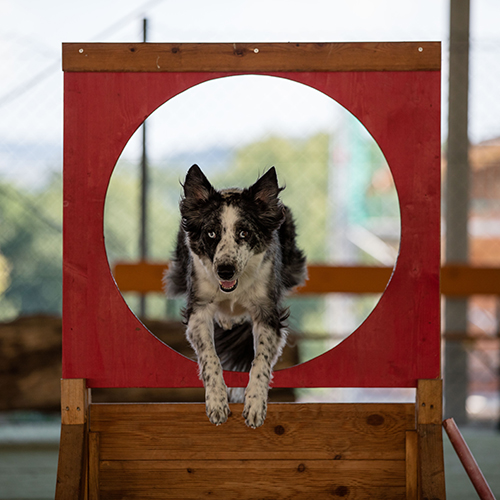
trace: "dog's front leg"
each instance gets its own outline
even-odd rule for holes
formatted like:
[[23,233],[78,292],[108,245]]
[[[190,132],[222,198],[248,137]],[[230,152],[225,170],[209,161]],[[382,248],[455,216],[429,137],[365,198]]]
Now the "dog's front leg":
[[245,419],[247,426],[254,428],[261,426],[264,422],[267,411],[267,403],[269,384],[271,379],[272,369],[280,354],[285,342],[285,331],[281,332],[275,328],[267,324],[259,322],[254,322],[254,327],[255,355],[250,373],[249,382],[245,391],[245,402],[243,415]]
[[202,309],[192,313],[188,321],[187,330],[186,334],[188,339],[196,353],[199,367],[200,378],[203,382],[205,389],[206,412],[209,419],[213,424],[220,425],[226,421],[230,413],[228,402],[227,388],[223,378],[223,370],[215,349],[214,340],[213,312],[206,309]]

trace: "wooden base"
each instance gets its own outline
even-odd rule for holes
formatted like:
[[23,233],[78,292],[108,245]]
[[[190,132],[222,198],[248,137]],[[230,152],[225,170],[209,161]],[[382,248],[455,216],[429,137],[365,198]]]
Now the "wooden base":
[[227,423],[217,427],[208,422],[203,404],[89,404],[86,423],[63,424],[60,458],[56,499],[159,499],[178,498],[259,499],[263,498],[290,499],[343,497],[361,499],[445,499],[440,411],[441,385],[440,380],[420,381],[417,404],[270,404],[265,425],[255,430],[247,428],[242,417],[242,405],[231,405],[232,414]]

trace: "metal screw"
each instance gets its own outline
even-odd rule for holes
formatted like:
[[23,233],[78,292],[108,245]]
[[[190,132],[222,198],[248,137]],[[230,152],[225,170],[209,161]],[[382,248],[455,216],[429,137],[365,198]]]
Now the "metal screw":
[[255,48],[254,51],[254,53],[257,53],[255,54],[259,53],[259,49],[257,48]]
[[423,50],[423,47],[419,47],[418,50],[419,52],[423,52],[424,48]]
[[83,47],[82,49],[81,47],[79,50],[79,53],[83,53],[84,51]]

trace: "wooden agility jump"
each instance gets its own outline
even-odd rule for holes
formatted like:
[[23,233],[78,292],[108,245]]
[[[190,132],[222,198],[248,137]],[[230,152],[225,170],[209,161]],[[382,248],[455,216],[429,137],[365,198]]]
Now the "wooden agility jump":
[[[445,498],[441,423],[440,336],[440,43],[425,43],[291,44],[64,44],[62,65],[65,72],[64,191],[62,427],[56,498],[94,499],[137,498],[323,498]],[[233,405],[229,422],[219,427],[212,426],[205,417],[203,404],[92,404],[91,389],[103,387],[201,387],[195,363],[172,350],[152,335],[127,307],[111,274],[104,245],[103,218],[106,190],[115,165],[125,144],[144,120],[163,103],[188,88],[215,78],[255,73],[284,78],[311,86],[336,100],[359,119],[375,139],[387,159],[399,196],[402,226],[399,258],[383,295],[368,319],[337,347],[308,362],[275,373],[273,387],[416,387],[416,402],[408,404],[270,404],[265,424],[255,431],[245,427],[239,405]],[[225,372],[227,386],[246,386],[247,373]]]

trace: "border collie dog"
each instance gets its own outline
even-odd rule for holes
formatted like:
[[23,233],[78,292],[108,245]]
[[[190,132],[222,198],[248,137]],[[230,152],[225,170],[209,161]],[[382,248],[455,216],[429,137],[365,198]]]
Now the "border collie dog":
[[[223,370],[250,371],[249,381],[244,393],[244,416],[247,426],[254,428],[261,426],[266,417],[268,392],[273,368],[286,341],[285,321],[288,315],[282,304],[285,293],[306,280],[306,267],[304,254],[296,246],[295,227],[290,210],[282,204],[278,196],[281,190],[274,167],[270,169],[249,188],[216,190],[196,164],[189,169],[183,186],[184,195],[180,203],[181,221],[175,254],[166,276],[168,294],[187,296],[187,305],[184,313],[187,326],[186,335],[197,356],[200,376],[205,388],[206,413],[212,424],[223,424],[229,416],[228,392],[223,376]],[[230,390],[231,400],[238,392],[242,401],[243,390]]]

